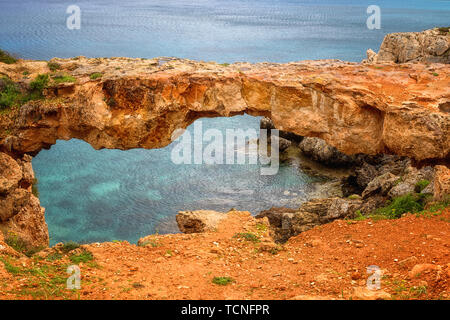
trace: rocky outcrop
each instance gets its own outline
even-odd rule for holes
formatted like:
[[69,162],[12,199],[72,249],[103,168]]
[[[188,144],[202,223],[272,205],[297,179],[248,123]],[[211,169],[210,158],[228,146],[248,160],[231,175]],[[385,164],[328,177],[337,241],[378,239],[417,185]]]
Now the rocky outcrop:
[[[227,66],[217,64],[170,58],[145,59],[76,57],[72,59],[52,59],[60,66],[58,74],[68,76],[69,82],[62,83],[52,80],[43,91],[44,99],[29,102],[21,107],[3,111],[0,115],[0,151],[2,155],[0,194],[2,205],[0,229],[20,235],[31,245],[46,244],[48,237],[43,210],[31,190],[33,173],[28,155],[34,155],[44,148],[48,148],[59,139],[67,140],[73,138],[84,140],[97,149],[161,148],[171,143],[173,134],[177,129],[185,128],[198,118],[247,114],[269,117],[276,128],[295,137],[310,137],[322,139],[328,144],[321,157],[337,158],[336,154],[370,154],[390,153],[410,157],[419,161],[448,159],[450,150],[450,118],[449,114],[450,94],[448,78],[450,67],[442,64],[375,65],[352,63],[335,60],[307,61],[284,64],[266,63],[237,63]],[[49,73],[54,79],[57,74],[51,72],[46,61],[21,61],[10,65],[0,63],[0,73],[10,78],[23,90],[29,90],[31,81],[39,74]],[[298,215],[299,225],[311,225],[318,221],[325,221],[331,213],[316,213],[310,217]],[[356,185],[363,191],[372,179],[363,179],[358,174]],[[290,147],[286,136],[281,136],[280,141],[283,148]],[[380,173],[378,168],[367,167],[368,175]],[[445,184],[438,182],[437,190],[445,190]],[[313,145],[323,144],[314,140]]]
[[349,166],[357,162],[357,158],[354,156],[350,156],[338,151],[335,147],[331,146],[321,139],[320,138],[306,137],[299,143],[299,147],[305,155],[312,159],[328,166]]
[[417,62],[436,63],[450,63],[450,28],[436,28],[419,32],[394,33],[386,35],[377,55],[371,48],[367,52],[367,62],[374,63],[392,62],[397,63]]
[[353,200],[338,198],[328,198],[324,199],[314,199],[304,203],[298,209],[280,208],[273,208],[263,211],[256,216],[256,218],[263,218],[267,217],[271,226],[272,236],[276,242],[286,242],[289,238],[311,229],[319,225],[325,224],[337,219],[349,218],[353,218],[356,211],[362,206],[362,201],[358,199]]
[[5,234],[6,238],[12,237],[21,239],[27,245],[31,247],[48,246],[49,237],[44,215],[45,210],[40,207],[40,203],[37,197],[32,194],[32,186],[35,181],[33,171],[31,165],[31,157],[26,155],[21,158],[16,160],[4,153],[0,152],[0,230]]
[[[30,102],[0,120],[9,129],[0,133],[0,147],[13,154],[34,154],[62,139],[76,138],[87,141],[95,148],[157,148],[169,145],[174,130],[186,127],[198,118],[228,116],[246,113],[271,117],[276,128],[302,136],[319,137],[345,154],[367,154],[390,153],[408,156],[418,160],[447,158],[450,150],[449,134],[450,116],[445,110],[450,98],[448,80],[449,66],[413,64],[403,66],[393,65],[375,66],[331,60],[297,62],[285,64],[263,63],[256,64],[238,63],[227,66],[179,59],[165,60],[128,59],[124,58],[94,59],[77,58],[52,60],[62,66],[60,72],[74,77],[75,82],[58,84],[51,82],[45,92],[46,100]],[[26,61],[11,65],[0,64],[0,71],[24,87],[39,73],[50,72],[45,62]],[[30,73],[29,79],[24,79],[22,74],[25,67]],[[95,72],[102,74],[101,78],[91,79],[90,75]],[[438,68],[439,75],[433,74]]]
[[224,213],[215,211],[207,210],[200,210],[196,211],[183,211],[179,212],[176,216],[176,220],[180,231],[184,233],[196,233],[209,232],[213,231],[217,228],[219,224],[226,216]]
[[449,198],[450,194],[450,170],[448,167],[444,166],[436,166],[435,169],[435,176],[433,184],[434,198],[435,200],[439,201],[450,200]]

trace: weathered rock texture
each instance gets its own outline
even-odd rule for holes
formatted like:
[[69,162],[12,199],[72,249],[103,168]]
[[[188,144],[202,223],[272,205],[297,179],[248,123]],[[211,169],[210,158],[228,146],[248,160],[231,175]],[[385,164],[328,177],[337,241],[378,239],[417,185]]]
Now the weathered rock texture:
[[[450,149],[450,117],[447,109],[450,102],[450,65],[364,65],[333,60],[309,61],[285,64],[262,63],[258,64],[239,63],[228,66],[177,59],[163,63],[159,60],[114,58],[106,59],[55,59],[62,67],[62,71],[75,76],[76,82],[50,86],[46,91],[46,100],[29,103],[3,121],[8,130],[0,132],[0,147],[13,154],[35,153],[54,144],[57,139],[79,138],[86,141],[96,148],[157,148],[167,146],[175,129],[184,128],[200,117],[230,116],[244,113],[269,116],[278,129],[295,133],[302,136],[319,137],[346,154],[364,153],[368,154],[393,153],[421,160],[448,157]],[[0,64],[0,71],[26,86],[37,73],[49,72],[45,62],[32,61],[11,65]],[[92,81],[89,76],[95,72],[103,73],[101,78]],[[23,68],[31,72],[30,79],[23,79]],[[440,75],[432,75],[436,69]]]
[[[61,66],[58,73],[72,76],[76,81],[57,84],[52,80],[44,92],[45,99],[31,102],[0,114],[0,150],[3,160],[0,187],[2,206],[0,228],[6,232],[12,231],[33,245],[49,242],[40,202],[31,193],[31,165],[25,155],[34,155],[44,148],[48,148],[59,139],[82,139],[96,148],[130,149],[135,148],[159,148],[168,145],[175,130],[186,127],[200,117],[232,116],[245,113],[271,118],[276,128],[301,136],[321,138],[341,152],[348,154],[369,154],[392,153],[420,160],[448,160],[450,148],[449,130],[450,80],[449,76],[450,66],[443,64],[376,65],[351,63],[335,60],[307,61],[284,64],[266,63],[253,64],[238,63],[227,66],[217,64],[167,58],[152,59],[104,58],[89,59],[80,57],[71,59],[52,59]],[[30,87],[30,82],[39,74],[47,73],[54,75],[44,61],[20,61],[11,65],[0,64],[0,73],[9,77],[25,90]],[[93,79],[92,73],[100,73],[101,77]]]
[[393,62],[397,63],[416,62],[439,63],[450,63],[450,32],[448,28],[436,28],[419,32],[394,33],[386,35],[378,53],[378,54],[369,49],[367,52],[368,62]]
[[362,201],[358,199],[353,200],[337,198],[328,198],[324,199],[314,199],[304,203],[297,209],[293,209],[278,207],[263,211],[255,217],[258,218],[268,218],[274,240],[278,242],[286,242],[289,238],[311,229],[316,226],[327,223],[337,219],[354,218],[355,212],[362,206]]
[[177,214],[176,219],[179,228],[181,232],[186,233],[193,233],[210,232],[215,230],[218,226],[221,220],[222,220],[227,216],[224,213],[215,211],[207,210],[199,210],[197,211],[182,211]]
[[31,157],[25,154],[22,159],[14,159],[8,155],[0,152],[0,231],[4,233],[7,238],[20,239],[30,246],[35,246],[48,245],[49,236],[47,227],[44,216],[45,209],[40,207],[40,203],[37,197],[32,194],[32,186],[35,181],[33,171],[31,165]]

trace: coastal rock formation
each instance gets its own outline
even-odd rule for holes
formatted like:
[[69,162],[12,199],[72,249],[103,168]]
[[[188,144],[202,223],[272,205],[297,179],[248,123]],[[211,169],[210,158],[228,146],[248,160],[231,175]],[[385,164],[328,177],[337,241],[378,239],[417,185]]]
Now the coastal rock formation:
[[186,233],[197,233],[214,231],[222,220],[226,217],[226,214],[220,212],[208,210],[199,210],[197,211],[183,211],[179,212],[176,216],[176,220],[179,228],[181,232]]
[[450,28],[436,28],[419,32],[394,33],[386,35],[377,55],[371,48],[367,52],[367,62],[374,63],[392,62],[399,63],[414,62],[437,63],[450,63]]
[[272,236],[276,242],[285,242],[290,238],[303,232],[311,229],[319,225],[325,224],[337,219],[349,218],[353,218],[355,213],[362,205],[362,201],[358,199],[353,200],[338,198],[328,198],[324,199],[314,199],[304,203],[298,209],[280,208],[273,208],[263,211],[255,217],[259,219],[267,217],[271,226]]
[[356,162],[356,157],[347,155],[339,151],[334,147],[327,144],[324,140],[317,138],[310,137],[306,137],[298,144],[303,153],[312,159],[326,165],[331,166],[348,166]]
[[[450,99],[449,66],[413,64],[403,65],[364,65],[333,60],[307,61],[284,64],[264,63],[255,64],[241,63],[224,66],[218,64],[181,60],[107,58],[87,59],[83,57],[71,59],[53,59],[61,68],[59,72],[72,76],[75,82],[57,83],[51,81],[45,92],[46,100],[32,101],[0,119],[7,130],[0,132],[0,147],[11,154],[36,154],[43,148],[48,148],[59,139],[79,138],[86,141],[96,148],[159,148],[168,145],[175,130],[186,127],[198,118],[228,116],[246,113],[271,117],[276,128],[302,136],[319,137],[345,154],[367,154],[390,153],[408,156],[417,160],[447,158],[450,150],[449,132],[450,128],[450,117],[446,109]],[[11,65],[0,64],[0,72],[25,87],[40,73],[50,72],[45,62],[26,61]],[[30,74],[26,79],[22,75],[24,67]],[[102,75],[91,80],[93,73]]]
[[[27,102],[19,108],[11,108],[0,113],[0,150],[3,160],[0,188],[2,207],[0,227],[5,233],[12,232],[34,245],[48,243],[48,234],[43,211],[31,190],[33,175],[29,155],[34,155],[44,148],[49,148],[59,139],[67,140],[73,138],[84,140],[97,149],[161,148],[170,144],[177,129],[185,128],[198,118],[207,117],[233,116],[246,113],[270,118],[277,129],[302,137],[320,138],[338,151],[349,155],[362,153],[371,155],[387,153],[410,157],[419,161],[442,161],[449,158],[450,146],[450,117],[449,113],[450,95],[449,65],[440,64],[362,64],[331,60],[292,62],[287,64],[265,63],[238,63],[226,65],[171,58],[141,59],[117,58],[90,58],[79,57],[71,59],[52,59],[53,65],[58,65],[58,72],[52,72],[45,61],[21,61],[10,65],[0,63],[0,73],[14,82],[25,94],[30,93],[32,81],[40,74],[49,74],[49,81],[42,92],[44,98]],[[367,179],[360,184],[361,193],[372,179]],[[437,190],[445,190],[445,183],[438,182]],[[288,147],[290,143],[281,140],[284,147]],[[320,222],[327,220],[320,212]],[[311,224],[318,220],[312,217]]]
[[5,234],[7,238],[18,238],[28,245],[35,247],[40,246],[47,246],[49,239],[48,231],[44,216],[45,209],[41,208],[39,200],[32,192],[32,185],[35,183],[33,171],[31,167],[31,157],[26,155],[16,160],[4,153],[0,152],[0,230]]
[[444,199],[449,197],[450,193],[450,170],[448,167],[444,166],[436,166],[435,169],[435,175],[433,187],[434,191],[434,199],[440,201],[444,200]]

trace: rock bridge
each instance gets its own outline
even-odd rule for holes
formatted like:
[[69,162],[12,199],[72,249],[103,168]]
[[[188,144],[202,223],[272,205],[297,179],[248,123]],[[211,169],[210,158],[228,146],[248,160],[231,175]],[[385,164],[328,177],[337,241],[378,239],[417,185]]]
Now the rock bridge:
[[[278,129],[304,136],[319,137],[346,154],[364,153],[369,154],[390,153],[410,157],[419,161],[434,160],[448,160],[450,148],[449,132],[450,128],[450,67],[445,64],[362,64],[331,60],[293,62],[286,64],[264,63],[252,64],[248,63],[222,64],[170,58],[144,59],[114,58],[100,58],[90,59],[80,57],[71,59],[52,59],[60,68],[55,74],[48,69],[47,61],[24,61],[11,65],[0,64],[0,71],[25,89],[36,75],[46,73],[68,77],[68,81],[61,83],[51,80],[44,92],[45,99],[33,101],[0,115],[0,161],[0,230],[15,232],[32,245],[47,244],[48,238],[43,209],[31,192],[33,177],[30,155],[34,155],[44,148],[48,148],[59,139],[77,138],[87,142],[97,149],[161,148],[169,144],[172,133],[179,128],[184,128],[200,117],[225,117],[242,114],[270,117]],[[27,70],[29,77],[23,77],[23,70]]]

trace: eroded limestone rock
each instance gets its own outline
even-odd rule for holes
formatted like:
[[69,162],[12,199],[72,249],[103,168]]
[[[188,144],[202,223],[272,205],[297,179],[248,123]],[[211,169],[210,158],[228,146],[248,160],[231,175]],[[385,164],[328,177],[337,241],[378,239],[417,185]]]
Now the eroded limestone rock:
[[199,233],[203,232],[214,231],[222,219],[226,218],[226,213],[208,210],[199,210],[197,211],[181,211],[177,214],[176,219],[179,228],[181,232],[186,233]]
[[394,33],[386,35],[377,55],[371,48],[367,52],[367,62],[391,62],[400,63],[413,62],[444,63],[450,63],[450,32],[436,28],[419,32],[414,32]]

